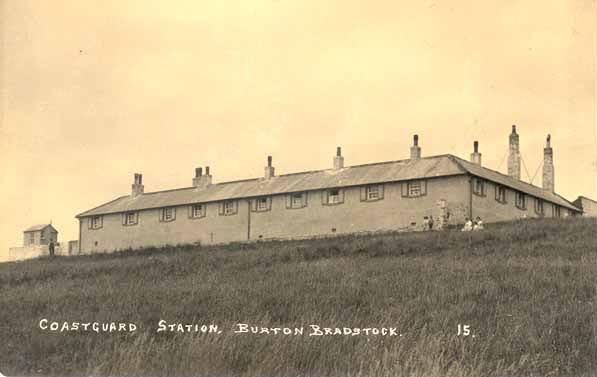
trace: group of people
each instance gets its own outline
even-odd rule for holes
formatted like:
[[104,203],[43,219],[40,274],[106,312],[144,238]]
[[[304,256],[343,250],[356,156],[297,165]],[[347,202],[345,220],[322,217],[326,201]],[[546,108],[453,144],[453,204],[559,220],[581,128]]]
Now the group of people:
[[484,229],[483,223],[480,217],[478,215],[475,220],[469,219],[471,218],[466,217],[464,225],[462,229],[460,230],[465,231],[469,231],[480,230]]
[[[483,220],[478,216],[473,220],[467,217],[465,218],[465,222],[463,227],[460,231],[467,231],[480,230],[484,229]],[[423,230],[425,231],[434,230],[434,220],[432,216],[425,216],[423,220]]]
[[425,216],[423,222],[423,230],[425,231],[429,230],[433,230],[434,222],[433,217],[431,216]]

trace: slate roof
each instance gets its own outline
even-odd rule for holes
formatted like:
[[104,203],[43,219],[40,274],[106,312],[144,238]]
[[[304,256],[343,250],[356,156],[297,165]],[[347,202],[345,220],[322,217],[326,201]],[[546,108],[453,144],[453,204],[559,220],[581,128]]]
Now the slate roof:
[[24,232],[31,232],[44,230],[47,227],[52,227],[53,230],[57,232],[57,230],[50,224],[37,224],[39,225],[34,225],[24,230]]
[[206,188],[200,189],[193,187],[147,193],[134,197],[126,195],[77,215],[77,218],[111,213],[115,213],[196,203],[202,203],[289,193],[369,184],[458,175],[472,174],[530,194],[578,211],[571,203],[559,196],[545,191],[535,186],[518,181],[499,173],[476,165],[451,155],[440,155],[420,159],[415,161],[409,159],[353,166],[340,169],[331,169],[280,175],[267,180],[260,178],[212,184]]

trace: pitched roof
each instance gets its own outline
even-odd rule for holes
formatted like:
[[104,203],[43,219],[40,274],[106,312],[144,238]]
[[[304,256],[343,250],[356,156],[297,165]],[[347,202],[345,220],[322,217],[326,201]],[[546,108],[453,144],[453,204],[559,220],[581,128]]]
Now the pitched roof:
[[564,198],[557,194],[525,182],[514,179],[509,176],[487,168],[478,165],[454,156],[455,159],[462,167],[464,169],[471,174],[516,190],[537,197],[573,210],[580,211],[580,209]]
[[337,187],[344,187],[421,178],[465,174],[464,170],[448,155],[423,158],[417,161],[401,160],[353,166],[340,169],[331,169],[279,175],[268,179],[261,178],[213,184],[203,189],[198,189],[194,187],[148,193],[134,197],[127,195],[80,214],[76,217],[88,216],[178,205],[271,195],[314,190]]
[[48,227],[53,227],[51,228],[55,230],[53,231],[58,231],[50,224],[37,224],[39,225],[34,225],[24,230],[24,232],[28,232],[39,231],[43,230]]
[[212,184],[206,188],[200,189],[193,187],[147,193],[134,197],[129,195],[123,196],[77,215],[77,218],[82,217],[196,203],[201,203],[314,190],[338,187],[343,187],[426,178],[459,175],[470,173],[561,205],[567,208],[579,210],[569,202],[556,194],[547,192],[537,187],[511,178],[507,176],[471,163],[451,155],[440,155],[420,159],[415,161],[409,159],[353,166],[340,169],[331,169],[288,174],[276,176],[269,179],[260,178]]

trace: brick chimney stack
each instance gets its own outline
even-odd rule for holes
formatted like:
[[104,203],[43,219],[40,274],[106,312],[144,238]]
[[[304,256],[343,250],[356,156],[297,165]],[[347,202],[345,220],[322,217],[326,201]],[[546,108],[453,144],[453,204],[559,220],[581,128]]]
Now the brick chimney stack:
[[268,156],[267,161],[267,165],[264,169],[264,178],[266,179],[270,179],[274,177],[275,175],[275,170],[273,166],[272,165],[272,156]]
[[543,177],[542,187],[545,191],[555,192],[555,180],[553,158],[553,150],[551,147],[551,137],[552,136],[548,135],[546,141],[546,146],[544,149]]
[[344,158],[341,153],[341,147],[338,146],[337,149],[336,156],[334,156],[333,163],[334,169],[342,169],[344,166]]
[[417,160],[421,158],[421,149],[418,145],[418,135],[415,134],[413,138],[413,145],[410,149],[410,156],[411,160]]
[[203,170],[200,166],[195,169],[195,176],[193,179],[193,186],[200,189],[203,189],[212,184],[212,177],[210,174],[209,170],[209,166],[208,165],[205,169],[205,175],[203,174]]
[[482,155],[478,150],[478,141],[474,141],[474,149],[473,153],[471,153],[470,157],[470,161],[473,163],[481,166],[482,162]]
[[516,127],[514,124],[512,127],[512,132],[509,137],[509,145],[508,168],[508,175],[516,180],[520,180],[521,172],[521,162],[519,142],[519,136],[516,132]]
[[142,183],[142,174],[136,173],[134,175],[134,182],[132,186],[132,197],[136,197],[143,194],[144,192],[144,186]]

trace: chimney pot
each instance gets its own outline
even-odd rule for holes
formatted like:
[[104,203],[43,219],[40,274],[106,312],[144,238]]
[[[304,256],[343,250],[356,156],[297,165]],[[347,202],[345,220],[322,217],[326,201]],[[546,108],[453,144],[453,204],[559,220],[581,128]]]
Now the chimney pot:
[[142,183],[142,174],[136,173],[134,175],[134,182],[132,186],[132,196],[135,197],[144,193],[144,187]]
[[516,133],[516,125],[512,125],[512,133]]
[[267,165],[264,170],[265,170],[264,177],[266,179],[270,179],[275,176],[275,169],[272,165],[272,157],[271,155],[267,157]]
[[473,163],[479,165],[481,165],[482,158],[482,154],[480,152],[479,154],[478,145],[479,145],[478,141],[474,141],[474,150],[472,154],[471,152],[470,161]]
[[202,169],[201,167],[197,167],[195,170],[195,177],[199,177],[202,176]]
[[344,158],[341,154],[341,147],[337,146],[336,156],[334,156],[333,163],[334,169],[340,169],[344,167]]
[[205,171],[205,175],[208,176],[210,175],[210,167],[208,166],[206,166]]
[[421,149],[418,145],[419,137],[416,133],[413,138],[413,145],[410,149],[410,152],[411,160],[417,160],[421,158]]

